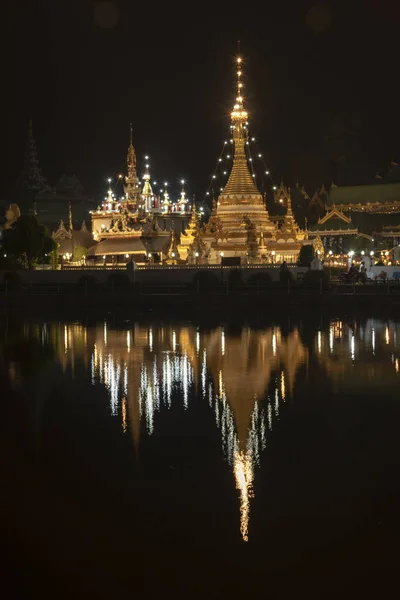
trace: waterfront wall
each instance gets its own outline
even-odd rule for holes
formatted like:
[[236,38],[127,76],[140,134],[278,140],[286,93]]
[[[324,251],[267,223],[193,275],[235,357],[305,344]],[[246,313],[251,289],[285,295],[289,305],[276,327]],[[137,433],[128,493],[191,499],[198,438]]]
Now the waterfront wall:
[[[230,267],[226,266],[189,267],[189,266],[180,267],[169,266],[138,269],[129,275],[136,283],[153,284],[161,283],[172,284],[180,284],[184,285],[193,282],[197,274],[206,271],[214,274],[219,279],[224,282],[228,280],[230,274],[235,271],[240,271],[240,276],[243,282],[247,282],[254,274],[267,273],[272,281],[279,281],[279,267],[269,266]],[[100,284],[105,284],[113,274],[121,275],[128,274],[126,269],[101,268],[97,268],[50,270],[20,270],[16,272],[22,284],[45,285],[54,285],[75,284],[84,278],[90,277]],[[304,272],[309,270],[304,267],[288,267],[295,281],[299,279]],[[11,271],[2,270],[0,274],[0,282],[3,283],[5,275]]]

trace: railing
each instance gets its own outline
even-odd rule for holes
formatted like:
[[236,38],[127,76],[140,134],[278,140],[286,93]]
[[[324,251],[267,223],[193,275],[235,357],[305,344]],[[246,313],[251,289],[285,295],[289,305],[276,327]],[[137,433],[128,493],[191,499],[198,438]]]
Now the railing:
[[[157,270],[157,269],[165,271],[170,270],[219,270],[224,269],[228,270],[243,269],[276,269],[281,266],[278,264],[256,264],[234,265],[208,264],[178,265],[149,264],[145,265],[136,265],[135,270],[139,271],[152,270]],[[63,265],[61,270],[78,271],[88,271],[93,270],[98,271],[111,270],[127,270],[126,265],[107,265],[85,266]],[[306,268],[293,264],[288,264],[288,268]]]

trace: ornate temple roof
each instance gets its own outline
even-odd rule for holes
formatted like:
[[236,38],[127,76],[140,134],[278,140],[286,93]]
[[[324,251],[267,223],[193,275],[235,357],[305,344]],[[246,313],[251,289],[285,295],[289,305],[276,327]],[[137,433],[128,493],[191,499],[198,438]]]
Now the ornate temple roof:
[[358,206],[365,208],[370,204],[374,204],[391,205],[396,202],[400,213],[400,183],[380,183],[382,184],[370,185],[349,186],[331,187],[330,189],[327,204],[329,206],[345,206],[352,205],[352,211]]
[[352,222],[342,211],[335,207],[327,213],[319,220],[317,224],[310,226],[309,231],[310,234],[333,234],[337,235],[344,234],[349,235],[358,233],[358,229]]

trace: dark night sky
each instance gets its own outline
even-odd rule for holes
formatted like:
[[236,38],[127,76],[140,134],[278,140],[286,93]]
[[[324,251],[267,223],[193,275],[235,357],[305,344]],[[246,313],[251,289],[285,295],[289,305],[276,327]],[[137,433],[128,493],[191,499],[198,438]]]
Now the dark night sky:
[[275,180],[294,185],[297,179],[311,190],[323,182],[330,183],[336,172],[323,139],[338,119],[355,131],[355,142],[345,182],[370,181],[379,169],[384,174],[391,159],[400,163],[399,47],[400,7],[395,1],[332,2],[265,2],[260,5],[241,2],[241,10],[232,2],[222,6],[197,3],[174,4],[140,3],[122,0],[107,3],[105,12],[96,1],[10,1],[6,64],[8,87],[6,189],[10,189],[22,165],[29,115],[32,114],[41,168],[52,184],[64,172],[76,174],[91,195],[100,192],[107,176],[113,176],[124,168],[130,120],[134,128],[134,139],[139,165],[144,163],[144,155],[149,153],[153,179],[176,184],[183,176],[200,201],[213,172],[221,145],[229,130],[229,113],[233,98],[233,59],[240,38],[245,67],[250,126]]

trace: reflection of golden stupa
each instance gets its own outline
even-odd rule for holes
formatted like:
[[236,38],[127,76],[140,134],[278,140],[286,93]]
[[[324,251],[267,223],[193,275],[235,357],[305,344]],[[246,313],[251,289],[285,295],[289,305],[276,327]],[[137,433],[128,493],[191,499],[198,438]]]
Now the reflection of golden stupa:
[[[135,448],[138,452],[142,421],[149,436],[154,432],[156,412],[171,405],[172,390],[178,386],[184,407],[188,405],[193,384],[199,384],[204,397],[214,409],[218,426],[221,431],[223,451],[233,471],[237,488],[240,494],[241,536],[247,541],[251,498],[253,494],[254,468],[265,445],[265,414],[256,401],[265,397],[273,372],[278,376],[280,397],[284,400],[284,372],[291,390],[297,369],[308,357],[296,330],[284,339],[277,327],[258,331],[243,327],[239,335],[227,335],[222,327],[201,334],[194,326],[134,326],[128,330],[111,329],[105,324],[89,329],[73,325],[58,325],[54,331],[57,335],[60,360],[64,364],[68,355],[72,365],[77,357],[83,358],[91,375],[92,382],[104,385],[109,392],[111,414],[120,417],[123,432],[127,431],[129,422]],[[271,428],[272,410],[269,404],[268,423]],[[213,386],[209,382],[207,374],[211,375]]]

